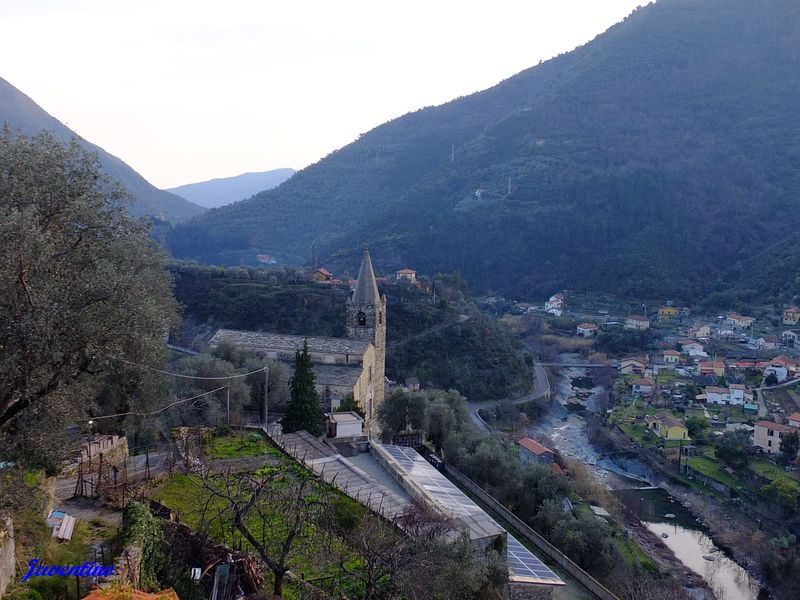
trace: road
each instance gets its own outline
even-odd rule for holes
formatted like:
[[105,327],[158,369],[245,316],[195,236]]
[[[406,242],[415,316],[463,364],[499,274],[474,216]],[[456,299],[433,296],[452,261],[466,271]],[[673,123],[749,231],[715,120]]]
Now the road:
[[[534,377],[534,387],[532,391],[527,394],[516,398],[511,401],[515,404],[528,402],[550,394],[551,390],[549,380],[543,367],[538,363],[534,363],[532,369]],[[467,405],[473,422],[478,432],[487,435],[491,434],[491,430],[485,422],[480,417],[478,413],[480,409],[489,407],[495,405],[498,401],[482,401],[480,402],[468,402]]]
[[[146,475],[146,455],[137,455],[128,458],[128,482],[144,479]],[[59,499],[64,500],[71,498],[75,492],[77,481],[77,476],[73,477],[57,478],[55,485],[55,494]],[[166,471],[168,467],[167,455],[166,451],[161,453],[151,453],[149,457],[150,471],[150,475],[153,476]]]

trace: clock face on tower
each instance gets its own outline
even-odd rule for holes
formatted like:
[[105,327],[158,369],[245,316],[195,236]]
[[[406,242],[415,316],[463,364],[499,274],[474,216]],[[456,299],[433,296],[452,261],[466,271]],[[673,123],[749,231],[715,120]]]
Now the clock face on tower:
[[363,311],[359,311],[357,314],[357,322],[359,326],[366,326],[366,315]]

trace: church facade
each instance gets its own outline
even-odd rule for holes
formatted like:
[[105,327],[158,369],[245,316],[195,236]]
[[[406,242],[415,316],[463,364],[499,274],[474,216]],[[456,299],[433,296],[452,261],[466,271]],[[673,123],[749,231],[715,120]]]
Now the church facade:
[[365,412],[369,423],[375,417],[377,408],[384,400],[386,333],[386,297],[379,294],[369,253],[365,250],[354,291],[346,305],[346,338],[311,337],[251,331],[220,329],[210,341],[212,347],[226,341],[242,348],[258,352],[268,358],[293,364],[296,352],[302,350],[304,342],[307,341],[315,375],[317,389],[321,396],[329,390],[331,398],[331,409],[335,410],[343,398],[350,393]]

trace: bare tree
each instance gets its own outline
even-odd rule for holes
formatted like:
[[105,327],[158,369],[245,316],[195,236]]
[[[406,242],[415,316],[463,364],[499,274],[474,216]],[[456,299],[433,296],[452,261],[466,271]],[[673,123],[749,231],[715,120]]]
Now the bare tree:
[[238,531],[266,565],[273,575],[273,596],[282,598],[284,581],[290,570],[290,564],[293,558],[318,545],[315,525],[319,523],[327,505],[327,494],[323,484],[312,475],[299,470],[284,469],[278,470],[268,469],[257,474],[228,472],[218,476],[204,476],[203,486],[208,495],[204,520],[207,526],[229,526]]

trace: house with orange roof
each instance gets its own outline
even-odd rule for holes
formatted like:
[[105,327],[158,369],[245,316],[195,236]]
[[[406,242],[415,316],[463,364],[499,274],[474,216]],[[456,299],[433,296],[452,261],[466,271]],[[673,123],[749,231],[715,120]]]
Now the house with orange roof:
[[664,363],[669,364],[677,364],[680,360],[681,353],[675,350],[666,350],[663,354],[663,359]]
[[651,396],[655,388],[655,384],[653,380],[649,378],[641,378],[633,382],[633,393],[643,396]]
[[788,419],[789,423],[790,426],[796,428],[800,428],[800,412],[796,412],[789,415]]
[[580,324],[576,328],[576,334],[580,337],[587,338],[591,338],[596,336],[600,328],[594,324],[585,322]]
[[524,464],[529,464],[533,463],[537,464],[552,465],[555,461],[555,455],[554,451],[546,447],[533,439],[525,437],[519,440],[519,459]]
[[333,275],[328,271],[321,267],[311,273],[311,277],[314,281],[321,282],[329,282],[333,279]]
[[726,315],[725,322],[727,325],[735,329],[747,329],[751,328],[756,319],[740,315],[737,313],[730,313]]
[[416,276],[417,272],[415,270],[408,268],[404,268],[395,272],[395,277],[397,282],[404,281],[411,283],[416,283]]

